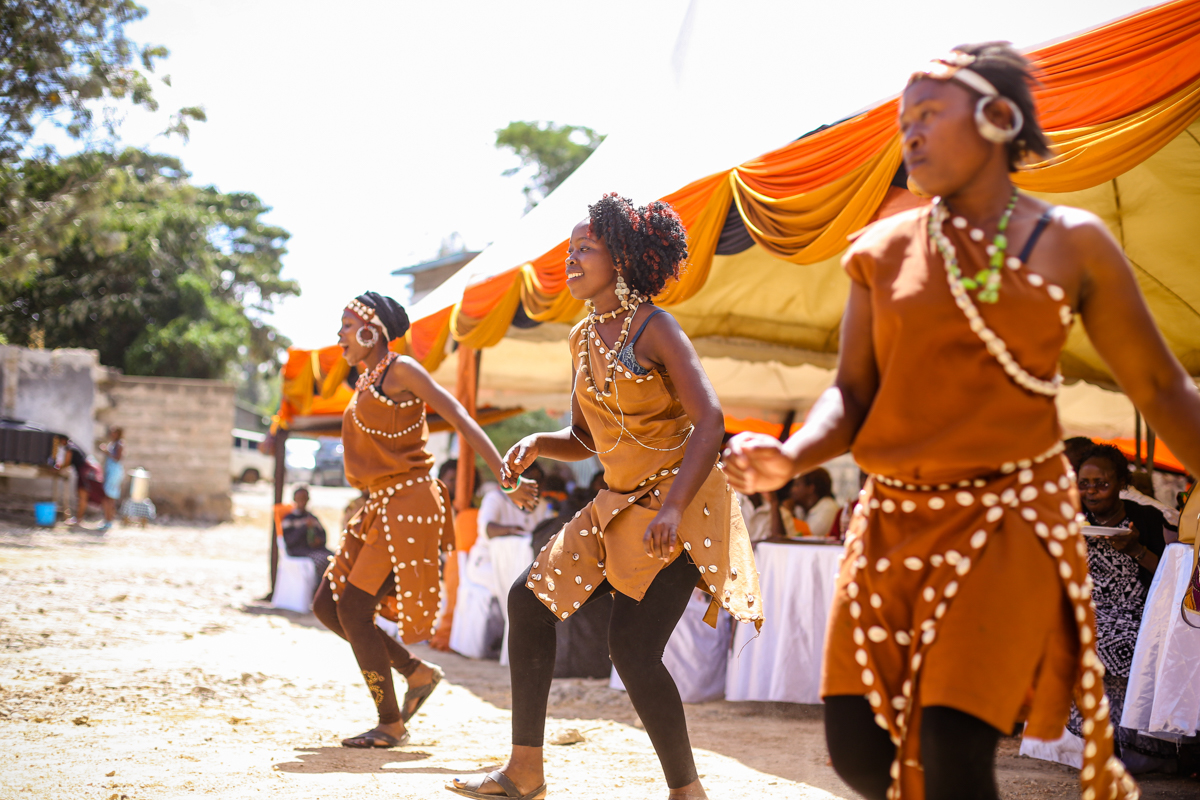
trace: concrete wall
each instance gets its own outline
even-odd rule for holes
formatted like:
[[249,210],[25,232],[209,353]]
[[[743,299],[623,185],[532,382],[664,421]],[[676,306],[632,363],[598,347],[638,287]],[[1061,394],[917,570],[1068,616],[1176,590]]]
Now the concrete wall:
[[0,410],[5,416],[38,424],[50,431],[67,435],[89,453],[95,453],[95,436],[103,431],[95,430],[96,380],[101,371],[96,351],[79,349],[35,350],[13,346],[0,346]]
[[234,418],[234,386],[219,381],[118,376],[101,386],[110,404],[98,414],[104,426],[115,424],[124,428],[126,471],[141,466],[151,473],[150,494],[160,513],[191,518],[225,521],[232,517],[231,492],[232,429]]

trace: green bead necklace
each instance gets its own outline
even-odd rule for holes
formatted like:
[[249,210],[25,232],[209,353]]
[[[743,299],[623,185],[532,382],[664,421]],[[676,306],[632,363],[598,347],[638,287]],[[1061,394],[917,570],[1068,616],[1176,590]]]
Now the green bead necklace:
[[[954,250],[942,232],[942,223],[950,215],[943,201],[937,204],[940,213],[931,216],[931,228],[936,225],[936,232],[931,230],[931,235],[945,259],[947,268],[967,291],[977,291],[976,298],[979,302],[993,304],[998,301],[1002,269],[1005,264],[1008,242],[1006,231],[1019,197],[1015,187],[1011,198],[997,225],[997,232],[992,243],[987,249],[989,256],[989,266],[970,277],[962,276]],[[962,230],[967,227],[967,221],[962,216],[956,216],[951,223]],[[980,229],[971,230],[970,237],[976,241],[982,241],[984,235]]]

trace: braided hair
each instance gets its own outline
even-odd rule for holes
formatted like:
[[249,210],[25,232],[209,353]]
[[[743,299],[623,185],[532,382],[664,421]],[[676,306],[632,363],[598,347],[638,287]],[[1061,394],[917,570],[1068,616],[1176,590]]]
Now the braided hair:
[[678,278],[688,255],[686,231],[677,212],[667,202],[655,201],[644,207],[636,207],[629,199],[610,192],[589,208],[590,232],[604,242],[612,256],[614,265],[633,291],[651,298],[661,292],[670,278]]
[[1053,154],[1050,141],[1039,123],[1031,88],[1038,83],[1031,63],[1007,41],[991,41],[983,43],[960,45],[953,50],[976,57],[969,68],[986,79],[1006,98],[1020,109],[1024,119],[1024,124],[1015,139],[1006,145],[1010,172],[1014,172],[1032,155],[1048,160]]

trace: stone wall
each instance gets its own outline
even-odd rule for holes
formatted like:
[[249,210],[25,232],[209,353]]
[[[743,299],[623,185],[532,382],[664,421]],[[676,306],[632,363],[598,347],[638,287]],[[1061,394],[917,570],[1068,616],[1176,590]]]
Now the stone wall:
[[0,346],[0,410],[4,416],[36,424],[50,431],[67,435],[89,453],[96,453],[95,437],[104,433],[95,429],[96,377],[104,371],[99,365],[96,351],[81,349],[36,350],[13,346]]
[[109,405],[97,414],[103,425],[120,425],[124,430],[126,470],[142,467],[150,472],[150,494],[160,514],[221,521],[229,520],[232,515],[230,492],[232,447],[231,433],[235,416],[233,386],[219,381],[118,376],[101,386]]

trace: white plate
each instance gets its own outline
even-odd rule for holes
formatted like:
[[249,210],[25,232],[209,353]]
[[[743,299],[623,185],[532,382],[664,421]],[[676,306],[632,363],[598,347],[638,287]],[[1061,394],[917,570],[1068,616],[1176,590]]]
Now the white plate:
[[1081,526],[1082,535],[1103,538],[1110,538],[1123,535],[1130,533],[1130,529],[1112,527],[1092,526]]

